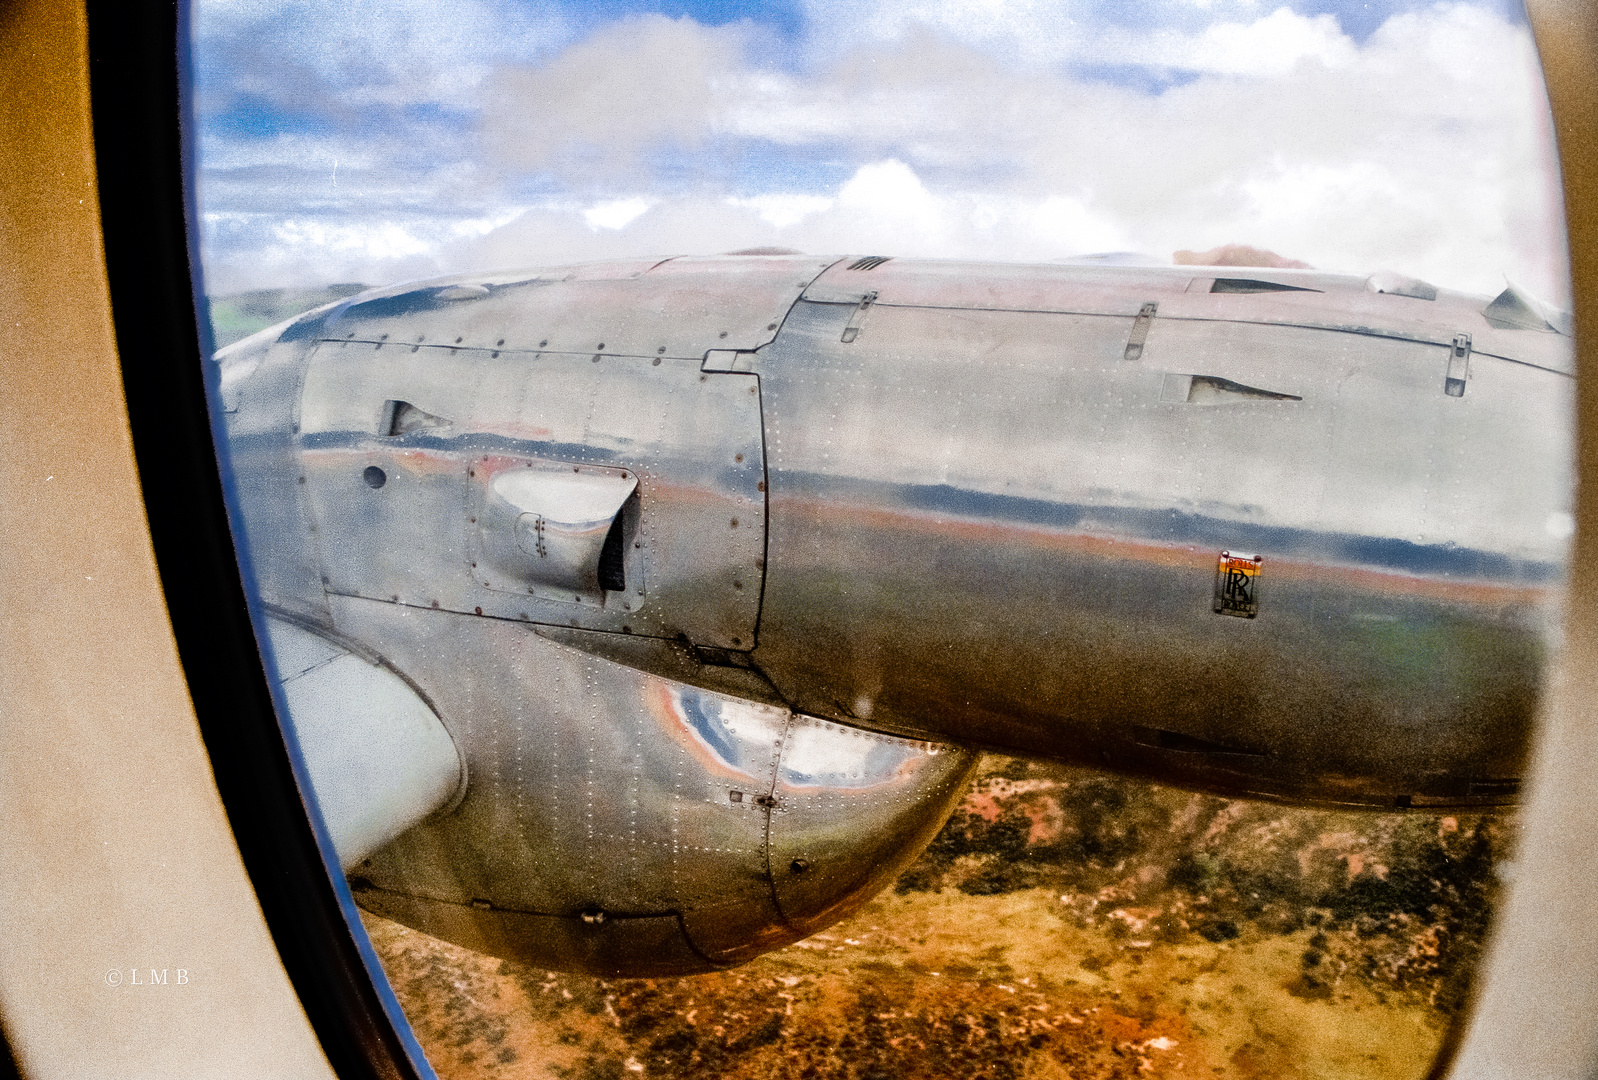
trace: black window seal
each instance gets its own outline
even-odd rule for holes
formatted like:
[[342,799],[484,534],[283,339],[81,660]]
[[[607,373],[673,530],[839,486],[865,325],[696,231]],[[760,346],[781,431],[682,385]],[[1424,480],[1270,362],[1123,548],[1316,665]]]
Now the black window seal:
[[197,218],[192,180],[193,144],[188,4],[157,0],[87,0],[90,96],[107,277],[135,456],[154,553],[184,674],[229,823],[283,965],[328,1060],[339,1077],[428,1080],[434,1076],[382,976],[368,942],[346,920],[355,913],[344,882],[329,875],[300,795],[255,637],[228,516],[204,381],[212,339],[199,277]]

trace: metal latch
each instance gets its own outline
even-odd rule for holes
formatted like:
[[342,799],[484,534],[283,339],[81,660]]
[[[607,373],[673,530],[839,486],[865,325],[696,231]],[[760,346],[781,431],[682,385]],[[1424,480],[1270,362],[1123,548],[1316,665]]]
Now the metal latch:
[[863,296],[843,331],[840,339],[842,343],[852,343],[857,337],[866,314],[877,299],[878,295],[877,291],[868,291]]
[[757,353],[749,350],[708,350],[702,363],[701,370],[708,373],[719,373],[752,372]]
[[1152,322],[1157,312],[1157,302],[1145,302],[1141,306],[1138,314],[1135,318],[1132,330],[1124,352],[1124,359],[1128,361],[1140,360],[1144,348],[1144,344]]
[[1465,391],[1472,346],[1471,336],[1467,333],[1455,334],[1450,351],[1444,389],[1447,396],[1462,397]]

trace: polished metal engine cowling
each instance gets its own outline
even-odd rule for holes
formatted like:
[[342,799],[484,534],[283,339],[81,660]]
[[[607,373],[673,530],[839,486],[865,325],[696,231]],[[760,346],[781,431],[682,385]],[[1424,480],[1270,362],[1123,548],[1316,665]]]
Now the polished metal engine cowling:
[[[651,675],[546,639],[518,623],[436,613],[428,642],[418,642],[405,623],[420,614],[401,606],[348,598],[335,601],[340,626],[395,643],[386,658],[423,686],[445,717],[470,717],[452,732],[466,758],[472,786],[456,811],[418,826],[350,870],[361,906],[465,947],[546,967],[632,975],[686,974],[735,964],[808,935],[872,897],[929,843],[961,796],[978,755],[968,750],[868,732]],[[462,654],[496,658],[492,664],[460,665]]]
[[[260,596],[281,615],[403,678],[458,752],[470,780],[457,808],[399,799],[350,871],[361,904],[443,938],[550,967],[634,975],[679,973],[735,964],[821,928],[885,885],[946,819],[980,748],[1069,760],[1234,795],[1365,806],[1480,806],[1514,799],[1557,628],[1571,523],[1570,348],[1560,320],[1514,298],[1467,297],[1408,279],[1243,268],[1031,266],[753,255],[555,268],[415,284],[353,296],[240,343],[218,356],[231,466]],[[359,693],[319,677],[292,688],[327,720],[358,704]],[[451,775],[445,739],[413,761],[439,792]]]

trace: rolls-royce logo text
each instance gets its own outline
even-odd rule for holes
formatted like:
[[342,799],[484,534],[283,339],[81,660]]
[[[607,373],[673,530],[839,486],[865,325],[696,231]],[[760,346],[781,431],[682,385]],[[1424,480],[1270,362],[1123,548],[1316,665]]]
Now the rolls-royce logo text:
[[1258,615],[1258,600],[1257,589],[1262,561],[1261,556],[1239,552],[1221,551],[1216,576],[1213,612],[1252,619]]
[[110,969],[105,973],[105,981],[111,987],[127,986],[176,986],[189,985],[191,980],[189,970],[182,968],[171,969],[142,968]]

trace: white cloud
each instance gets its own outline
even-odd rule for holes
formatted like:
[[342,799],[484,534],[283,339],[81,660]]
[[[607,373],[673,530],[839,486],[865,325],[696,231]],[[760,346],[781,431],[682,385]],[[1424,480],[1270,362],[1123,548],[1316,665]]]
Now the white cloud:
[[1082,199],[1057,194],[1029,206],[1019,217],[1019,224],[1031,230],[1041,239],[1054,244],[1062,255],[1112,251],[1124,248],[1128,242],[1121,228],[1091,211]]
[[433,216],[377,216],[364,219],[347,214],[290,215],[223,211],[202,214],[201,242],[206,291],[215,296],[256,288],[357,281],[375,284],[435,275],[443,271],[439,255],[464,233],[475,238],[483,235],[482,222],[443,220]]
[[898,160],[890,159],[862,166],[838,193],[838,205],[845,210],[887,219],[927,220],[936,217],[940,208],[937,202],[910,168]]
[[539,67],[505,68],[488,82],[484,126],[491,158],[501,166],[552,172],[578,185],[600,178],[639,173],[648,154],[662,147],[698,147],[714,128],[723,77],[742,70],[747,31],[739,25],[707,29],[690,20],[648,16],[613,23]]
[[1195,35],[1160,33],[1149,35],[1127,35],[1116,52],[1131,62],[1189,70],[1244,75],[1256,78],[1285,74],[1301,63],[1312,62],[1333,68],[1347,65],[1356,58],[1357,50],[1352,40],[1343,34],[1335,17],[1328,14],[1311,17],[1300,16],[1284,6],[1266,17],[1250,23],[1228,22],[1214,25]]
[[651,203],[643,198],[634,197],[599,203],[583,211],[583,216],[591,228],[597,229],[601,228],[619,230],[635,219],[649,210]]
[[867,7],[844,0],[808,0],[805,6],[814,20],[830,30],[821,46],[835,50],[870,43],[878,48],[930,33],[948,39],[965,41],[1029,75],[1059,68],[1060,64],[1145,64],[1196,71],[1247,73],[1286,71],[1305,58],[1332,65],[1348,60],[1355,48],[1332,15],[1304,16],[1278,4],[1263,17],[1257,0],[1143,0],[1138,4],[1066,0],[879,0]]
[[276,239],[286,248],[308,248],[343,254],[355,254],[365,259],[375,261],[390,260],[426,253],[433,246],[428,240],[414,234],[402,224],[389,222],[368,226],[362,225],[331,227],[321,222],[290,220],[277,225],[273,231]]
[[780,230],[796,225],[808,218],[831,209],[837,201],[827,196],[783,194],[769,194],[743,198],[732,198],[727,200],[729,205],[755,209],[762,221]]
[[480,217],[459,219],[448,223],[447,227],[453,238],[467,238],[484,236],[520,217],[526,208],[520,207],[502,208],[496,213]]
[[596,234],[591,209],[550,203],[530,210],[486,235],[454,244],[441,254],[439,271],[626,257],[716,253],[754,246],[781,245],[822,254],[883,252],[907,256],[1037,260],[1124,247],[1122,229],[1094,213],[1083,200],[1068,196],[998,197],[930,191],[906,164],[892,159],[863,166],[830,197],[804,196],[714,200],[691,196],[661,199],[648,207],[650,213],[632,213],[643,200],[618,200],[617,223]]
[[[393,251],[357,275],[378,282],[429,261],[438,271],[604,257],[721,251],[772,243],[815,251],[1030,260],[1107,250],[1140,250],[1159,257],[1237,241],[1335,270],[1400,269],[1446,286],[1495,293],[1505,273],[1556,302],[1566,302],[1561,225],[1548,122],[1530,33],[1480,8],[1454,4],[1394,17],[1358,45],[1329,18],[1217,0],[1210,18],[1138,39],[1063,5],[908,0],[874,7],[840,30],[843,42],[807,66],[761,67],[756,31],[653,17],[616,21],[537,67],[510,68],[484,80],[481,141],[462,133],[410,192],[384,168],[410,151],[399,145],[307,141],[230,149],[229,193],[244,192],[278,152],[306,171],[305,191],[329,216],[403,203],[416,220],[389,213],[426,251],[394,241],[336,248],[340,278],[356,273],[353,251]],[[1159,94],[1014,61],[1005,50],[1029,35],[1033,52],[1207,72]],[[218,218],[211,249],[264,276],[315,247]],[[540,194],[493,188],[534,177]],[[338,201],[329,192],[331,154],[339,154]],[[284,195],[283,219],[308,220]]]

